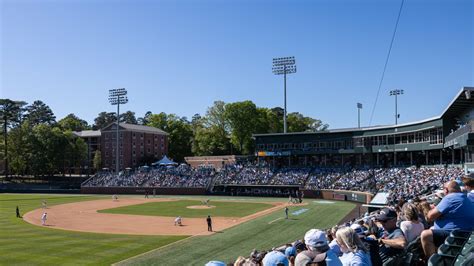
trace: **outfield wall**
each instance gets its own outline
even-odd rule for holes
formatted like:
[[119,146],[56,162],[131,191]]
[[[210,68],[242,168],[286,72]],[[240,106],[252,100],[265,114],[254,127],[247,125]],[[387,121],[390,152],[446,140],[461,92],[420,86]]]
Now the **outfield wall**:
[[[151,196],[154,188],[157,195],[204,195],[208,194],[206,188],[158,188],[122,187],[81,187],[81,194],[145,194],[146,190]],[[316,198],[328,200],[348,201],[366,204],[370,203],[373,197],[371,193],[354,191],[334,190],[304,190],[299,190],[304,193],[304,198]]]

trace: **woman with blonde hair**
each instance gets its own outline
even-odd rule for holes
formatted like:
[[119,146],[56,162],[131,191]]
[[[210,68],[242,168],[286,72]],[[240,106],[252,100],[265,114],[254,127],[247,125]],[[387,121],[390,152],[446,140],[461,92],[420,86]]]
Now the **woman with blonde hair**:
[[343,266],[372,266],[368,248],[363,244],[358,235],[352,228],[348,227],[344,227],[339,229],[336,233],[336,239],[343,253],[343,255],[339,258]]
[[424,229],[424,225],[419,221],[419,215],[415,205],[411,203],[407,203],[403,205],[402,210],[402,214],[405,219],[405,221],[401,222],[400,227],[400,228],[405,236],[407,243],[409,243],[416,239],[417,237],[421,235],[421,233]]

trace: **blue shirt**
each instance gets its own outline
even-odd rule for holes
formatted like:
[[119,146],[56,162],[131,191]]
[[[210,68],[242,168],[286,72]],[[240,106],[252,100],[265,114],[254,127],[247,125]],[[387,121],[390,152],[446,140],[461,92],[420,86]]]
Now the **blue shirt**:
[[452,230],[457,229],[465,230],[469,230],[469,231],[474,229],[474,205],[467,197],[464,193],[448,193],[435,208],[442,214],[434,223],[434,229]]
[[326,253],[326,258],[325,260],[327,265],[330,266],[342,266],[342,264],[341,262],[335,253],[330,250],[329,249]]
[[372,266],[371,260],[370,258],[370,254],[362,251],[358,250],[355,252],[344,253],[340,259],[343,266]]
[[474,190],[470,190],[472,191],[468,192],[467,197],[469,198],[472,203],[474,203]]

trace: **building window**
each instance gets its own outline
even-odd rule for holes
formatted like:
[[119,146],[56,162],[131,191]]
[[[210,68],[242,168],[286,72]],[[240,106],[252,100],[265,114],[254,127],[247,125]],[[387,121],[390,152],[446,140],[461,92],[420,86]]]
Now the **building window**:
[[151,153],[151,149],[149,147],[147,150],[147,153]]
[[136,155],[135,149],[132,153],[133,156],[137,156]]
[[106,150],[105,155],[107,158],[108,156],[108,152]]
[[140,146],[143,147],[144,145],[143,141],[142,143],[141,141]]
[[147,140],[148,144],[151,144],[151,140],[149,139]]

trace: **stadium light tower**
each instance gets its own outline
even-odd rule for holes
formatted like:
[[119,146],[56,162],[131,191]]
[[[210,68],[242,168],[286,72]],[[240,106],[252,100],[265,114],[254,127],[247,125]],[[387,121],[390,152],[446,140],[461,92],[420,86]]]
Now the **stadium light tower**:
[[404,90],[395,89],[390,91],[390,96],[395,96],[395,125],[399,124],[398,123],[398,119],[400,115],[398,113],[398,104],[397,99],[398,95],[402,95],[404,94]]
[[286,76],[287,74],[296,73],[296,67],[295,60],[294,56],[291,57],[273,58],[273,66],[272,70],[275,75],[284,75],[284,133],[287,133],[287,109],[286,104]]
[[126,88],[119,88],[119,89],[115,89],[109,90],[109,102],[113,105],[117,105],[117,116],[116,125],[117,123],[116,130],[116,164],[115,162],[116,168],[116,174],[120,173],[119,172],[120,166],[119,168],[120,163],[119,152],[119,116],[120,104],[126,104],[128,101]]
[[362,103],[357,103],[358,113],[358,128],[360,128],[360,111],[362,108]]

